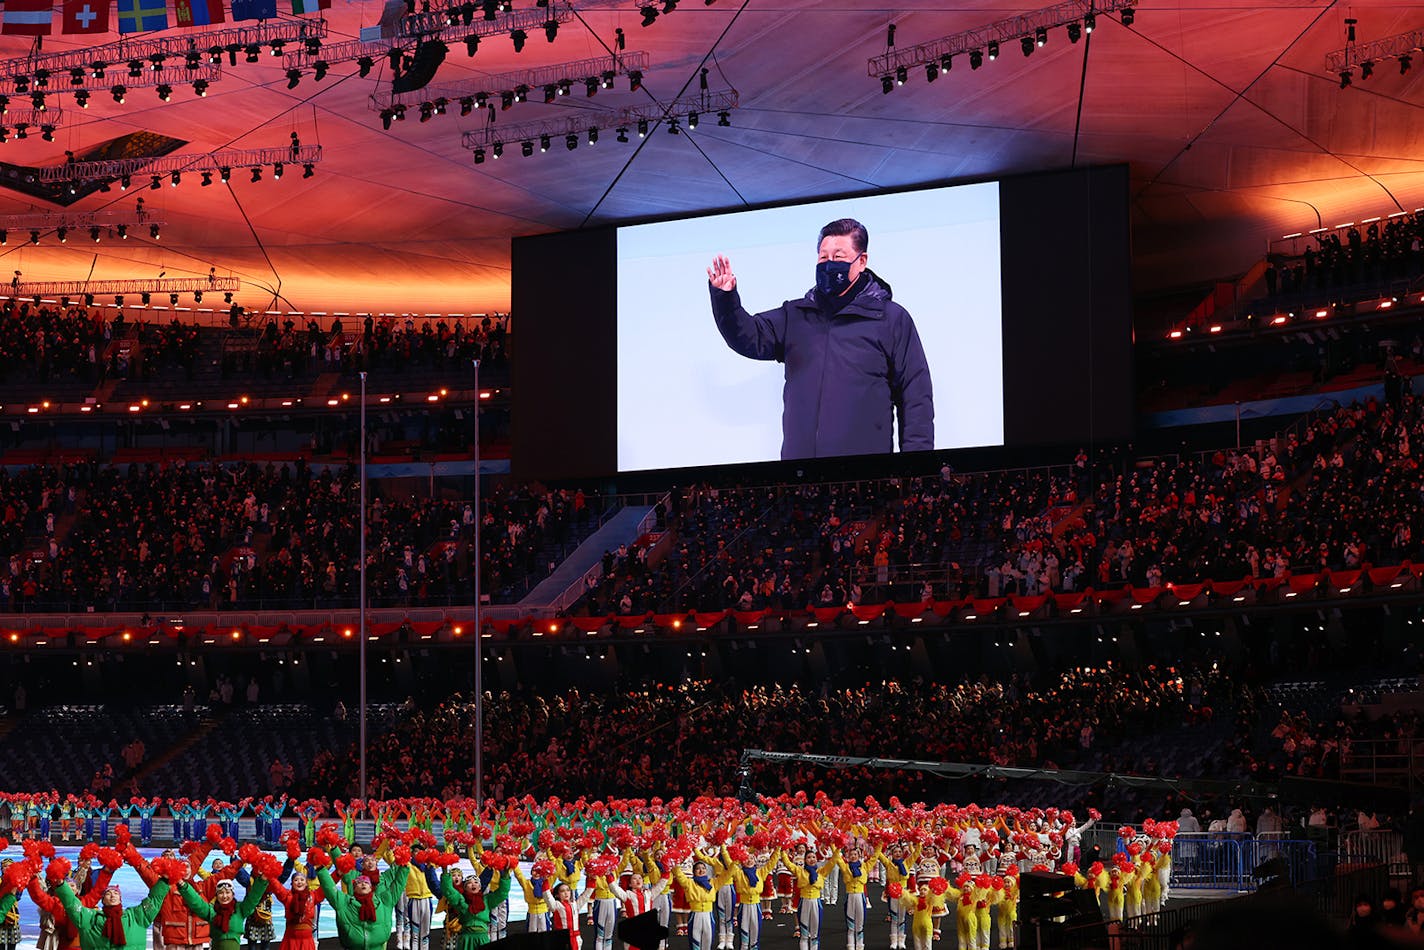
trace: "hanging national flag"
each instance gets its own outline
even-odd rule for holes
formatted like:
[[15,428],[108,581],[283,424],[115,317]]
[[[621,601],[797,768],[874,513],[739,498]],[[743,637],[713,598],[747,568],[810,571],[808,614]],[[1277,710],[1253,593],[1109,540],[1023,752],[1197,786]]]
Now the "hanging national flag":
[[300,15],[317,12],[323,9],[329,9],[331,5],[331,0],[292,0],[292,11],[294,15]]
[[168,28],[167,10],[165,0],[117,0],[119,30],[119,34],[164,30]]
[[221,0],[175,0],[175,17],[176,23],[179,27],[221,24],[225,22],[225,15]]
[[31,36],[46,35],[52,33],[52,0],[5,0],[4,5],[3,16],[0,20],[0,33]]
[[64,0],[63,7],[62,32],[68,34],[101,34],[109,32],[109,14],[110,0]]
[[232,0],[231,8],[233,21],[260,19],[258,20],[273,19],[277,16],[276,0]]

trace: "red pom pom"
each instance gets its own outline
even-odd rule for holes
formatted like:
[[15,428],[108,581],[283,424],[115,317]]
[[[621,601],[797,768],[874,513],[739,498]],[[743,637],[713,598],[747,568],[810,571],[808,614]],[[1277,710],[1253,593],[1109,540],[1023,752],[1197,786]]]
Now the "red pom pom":
[[308,864],[314,868],[319,868],[331,865],[332,861],[328,853],[324,849],[313,847],[308,853]]
[[553,862],[547,858],[542,858],[533,862],[532,871],[532,875],[536,878],[549,878],[553,876],[555,872],[555,866]]
[[885,890],[886,896],[893,900],[897,900],[901,898],[903,894],[903,884],[897,881],[887,884]]
[[949,882],[941,876],[935,876],[929,883],[929,887],[932,893],[936,895],[941,895],[945,894],[949,886]]
[[356,868],[356,860],[354,856],[348,852],[341,855],[335,859],[334,866],[337,875],[343,877]]
[[46,871],[46,879],[52,888],[70,875],[71,867],[69,860],[63,857],[57,857],[51,861]]
[[396,847],[393,852],[393,860],[396,865],[401,866],[409,865],[411,858],[411,850],[409,846],[403,844]]
[[1101,812],[1094,808],[1089,808],[1087,813],[1089,818],[1095,821],[1101,820],[1102,816]]
[[226,855],[232,856],[237,849],[237,843],[232,837],[222,837],[219,843],[219,847]]
[[78,856],[81,861],[86,862],[92,862],[99,852],[99,846],[95,843],[91,842],[84,845],[81,849]]
[[1136,833],[1134,828],[1129,825],[1124,825],[1119,828],[1118,833],[1119,838],[1130,840],[1135,837]]
[[288,857],[294,861],[298,859],[301,853],[301,846],[299,842],[295,837],[287,841],[285,848]]
[[131,833],[127,824],[119,824],[116,829],[116,846],[121,851],[125,850],[131,839]]
[[[249,842],[236,849],[239,858],[244,862],[250,865],[255,865],[255,863],[263,853],[255,844]],[[227,853],[231,854],[233,852],[229,851]]]
[[211,823],[207,826],[205,835],[207,842],[216,847],[222,840],[222,832],[219,825],[215,823]]
[[7,850],[10,846],[10,841],[6,838],[0,836],[0,851]]
[[459,863],[460,859],[459,855],[452,852],[438,852],[432,860],[433,863],[443,868],[447,868]]
[[480,857],[480,861],[485,867],[501,872],[508,869],[508,860],[503,854],[496,852],[485,852]]
[[1077,863],[1069,861],[1071,862],[1065,862],[1061,867],[1062,874],[1063,873],[1070,876],[1076,875],[1079,869]]
[[98,854],[98,860],[101,867],[111,871],[116,870],[122,866],[123,862],[122,856],[116,850],[109,848],[101,848]]

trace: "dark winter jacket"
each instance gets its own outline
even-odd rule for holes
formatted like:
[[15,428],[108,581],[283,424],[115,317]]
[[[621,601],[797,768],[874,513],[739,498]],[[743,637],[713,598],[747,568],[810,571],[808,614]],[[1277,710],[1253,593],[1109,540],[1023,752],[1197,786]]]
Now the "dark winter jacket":
[[851,303],[832,316],[824,313],[812,291],[800,299],[785,302],[780,308],[753,315],[743,309],[737,290],[721,291],[709,284],[714,317],[721,334],[733,351],[752,359],[780,361],[784,364],[782,459],[792,459],[892,452],[894,415],[899,417],[899,450],[906,452],[934,449],[934,407],[930,373],[914,323],[906,310],[892,301],[889,290],[872,278]]

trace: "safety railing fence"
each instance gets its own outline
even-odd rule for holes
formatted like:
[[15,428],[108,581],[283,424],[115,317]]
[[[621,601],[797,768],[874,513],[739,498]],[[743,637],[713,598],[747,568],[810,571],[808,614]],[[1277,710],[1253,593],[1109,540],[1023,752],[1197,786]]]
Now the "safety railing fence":
[[1411,872],[1408,859],[1404,852],[1403,832],[1387,829],[1348,832],[1344,835],[1341,844],[1341,862],[1348,865],[1382,864],[1387,867],[1391,875],[1399,877],[1408,876]]
[[1292,884],[1311,879],[1319,873],[1317,843],[1312,840],[1253,836],[1246,833],[1189,833],[1177,835],[1173,843],[1171,887],[1175,889],[1233,890],[1244,893],[1255,889],[1259,869],[1278,859],[1282,862]]

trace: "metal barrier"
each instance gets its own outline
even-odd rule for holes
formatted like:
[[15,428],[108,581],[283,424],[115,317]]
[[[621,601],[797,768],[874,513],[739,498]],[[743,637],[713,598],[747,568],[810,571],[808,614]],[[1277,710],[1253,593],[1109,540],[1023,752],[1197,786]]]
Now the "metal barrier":
[[1244,833],[1190,833],[1177,835],[1173,842],[1171,887],[1175,889],[1202,889],[1252,891],[1256,886],[1255,871],[1268,862],[1278,858],[1285,862],[1288,878],[1293,883],[1300,883],[1317,877],[1319,873],[1316,843],[1312,841],[1271,837],[1258,839]]
[[1390,873],[1395,876],[1407,876],[1412,872],[1407,857],[1403,852],[1403,833],[1398,831],[1381,829],[1365,831],[1355,831],[1347,833],[1342,840],[1341,861],[1346,864],[1382,864],[1388,867]]

